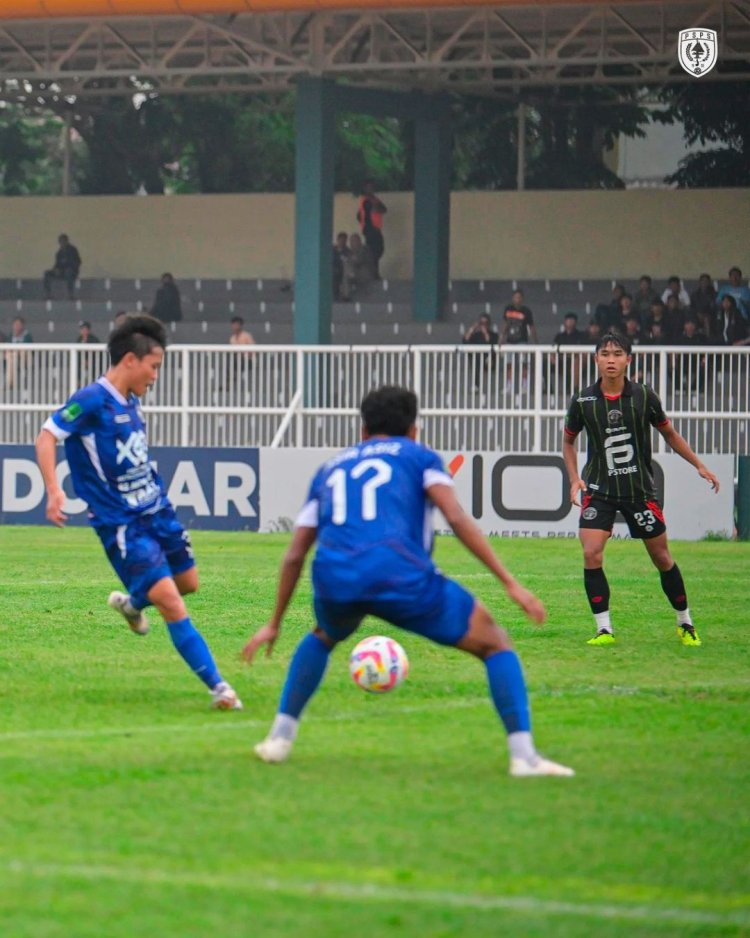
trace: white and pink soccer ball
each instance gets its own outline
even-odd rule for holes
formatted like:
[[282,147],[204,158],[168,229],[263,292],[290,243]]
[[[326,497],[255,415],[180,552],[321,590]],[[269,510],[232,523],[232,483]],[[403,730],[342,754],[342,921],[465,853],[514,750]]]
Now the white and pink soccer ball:
[[393,639],[385,636],[373,636],[364,639],[357,644],[351,654],[349,662],[350,673],[356,685],[367,692],[382,693],[392,690],[403,682],[408,675],[409,669],[408,657],[400,644]]

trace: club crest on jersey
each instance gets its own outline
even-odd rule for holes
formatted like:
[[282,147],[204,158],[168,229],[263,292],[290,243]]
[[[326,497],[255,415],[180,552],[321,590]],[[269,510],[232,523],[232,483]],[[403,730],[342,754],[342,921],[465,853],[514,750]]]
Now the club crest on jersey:
[[716,30],[704,29],[689,29],[680,31],[678,43],[678,59],[684,70],[695,77],[702,77],[712,70],[717,62],[718,54],[718,39]]
[[614,409],[609,411],[608,416],[608,422],[613,425],[620,424],[623,418],[622,412],[616,409]]
[[585,508],[582,514],[583,519],[589,521],[593,520],[597,517],[598,513],[597,509],[590,506]]

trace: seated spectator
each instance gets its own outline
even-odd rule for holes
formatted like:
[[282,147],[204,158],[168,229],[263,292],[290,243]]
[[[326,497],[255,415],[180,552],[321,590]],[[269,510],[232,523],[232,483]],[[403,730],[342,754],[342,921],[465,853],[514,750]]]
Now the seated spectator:
[[617,317],[610,328],[622,334],[627,334],[627,320],[633,316],[636,320],[640,330],[641,320],[633,310],[633,302],[632,297],[625,292],[620,299],[620,309]]
[[557,346],[566,345],[580,345],[588,343],[586,334],[578,329],[578,315],[574,312],[567,312],[564,317],[562,330],[555,336],[554,342]]
[[607,303],[598,304],[595,310],[593,318],[600,326],[603,332],[609,331],[612,327],[620,321],[620,300],[626,291],[622,284],[616,283],[613,287],[611,300]]
[[669,297],[673,296],[677,298],[679,309],[686,309],[690,304],[690,297],[682,284],[681,280],[678,276],[674,275],[668,278],[667,288],[664,291],[661,298],[664,304],[668,306]]
[[91,324],[87,321],[81,321],[79,324],[79,335],[76,341],[80,344],[96,344],[100,343],[100,339],[91,331]]
[[680,305],[679,297],[675,294],[671,294],[666,301],[666,308],[665,315],[669,334],[672,341],[682,334],[683,327],[687,312],[689,307],[684,307]]
[[646,274],[640,277],[638,289],[635,294],[632,307],[634,312],[636,312],[642,325],[645,323],[650,313],[652,304],[659,299],[658,295],[652,285],[652,278]]
[[534,323],[532,311],[524,303],[524,295],[521,290],[517,290],[512,294],[511,303],[506,306],[503,315],[503,323],[500,338],[501,344],[519,344],[538,343],[538,337]]
[[661,300],[657,300],[652,304],[651,311],[645,325],[645,331],[650,334],[653,334],[653,325],[658,323],[660,331],[660,338],[664,341],[668,342],[671,338],[672,332],[671,323],[664,304]]
[[742,285],[742,271],[736,266],[730,269],[728,273],[729,279],[729,283],[721,286],[717,296],[717,305],[720,306],[724,296],[729,295],[733,296],[738,310],[745,320],[750,320],[750,288],[746,285]]
[[624,334],[630,341],[632,346],[643,344],[644,337],[642,333],[640,321],[635,314],[631,312],[627,317],[624,324]]
[[[705,384],[706,360],[706,355],[693,355],[684,353],[671,356],[670,369],[674,376],[674,385],[677,390],[702,390]],[[703,347],[708,343],[705,337],[698,329],[698,322],[696,318],[690,315],[685,318],[682,332],[676,339],[675,345],[689,347]]]
[[690,295],[690,314],[698,320],[700,318],[704,322],[706,318],[713,319],[715,315],[717,302],[717,295],[713,285],[713,281],[709,274],[703,272],[699,278],[697,289]]
[[602,328],[599,322],[593,320],[587,325],[585,344],[592,345],[596,345],[603,334]]
[[[13,389],[19,386],[22,382],[24,366],[27,360],[27,352],[7,350],[5,354],[6,372],[6,389]],[[10,343],[15,344],[24,344],[33,343],[33,338],[27,329],[24,318],[19,316],[12,319]]]
[[682,332],[677,338],[675,344],[682,346],[706,346],[706,337],[699,329],[699,324],[697,318],[690,315],[685,318]]
[[335,301],[348,300],[349,298],[344,281],[345,267],[345,262],[349,257],[351,252],[348,245],[348,237],[346,232],[339,232],[336,237],[332,252],[333,270],[333,296]]
[[750,344],[750,330],[747,323],[741,314],[734,296],[729,293],[725,293],[721,301],[719,316],[719,325],[720,341],[726,346],[742,346]]
[[75,299],[75,284],[78,277],[82,261],[78,250],[69,240],[67,234],[60,234],[58,238],[59,247],[56,253],[52,269],[44,271],[43,285],[46,298],[51,299],[51,287],[53,279],[61,279],[65,281],[69,299]]
[[[463,337],[463,343],[469,345],[483,345],[488,347],[488,352],[492,348],[496,349],[498,345],[498,332],[493,329],[491,319],[488,314],[482,314],[476,323],[467,330]],[[488,376],[494,362],[494,358],[473,354],[469,364],[469,371],[472,378],[474,387],[481,388],[482,376]]]
[[161,286],[156,290],[155,301],[149,313],[164,322],[177,321],[182,320],[181,298],[179,290],[171,273],[164,273],[161,278]]
[[362,240],[359,234],[353,233],[349,239],[349,256],[344,265],[344,278],[349,284],[349,295],[377,279],[377,271],[375,259],[370,249]]
[[648,327],[646,338],[642,344],[647,344],[657,346],[662,346],[670,344],[669,336],[666,333],[664,321],[661,319],[656,319],[651,322],[649,329]]

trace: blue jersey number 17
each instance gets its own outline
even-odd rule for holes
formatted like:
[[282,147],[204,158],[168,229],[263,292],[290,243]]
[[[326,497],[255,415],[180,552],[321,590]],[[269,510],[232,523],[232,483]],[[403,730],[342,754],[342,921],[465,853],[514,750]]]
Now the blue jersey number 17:
[[346,524],[349,508],[347,494],[347,473],[352,480],[358,480],[369,470],[375,470],[375,474],[371,476],[361,485],[361,494],[360,517],[367,522],[377,519],[377,490],[392,479],[392,467],[382,459],[367,459],[354,465],[348,472],[343,468],[336,468],[325,482],[332,490],[332,499],[333,503],[332,522],[336,525]]

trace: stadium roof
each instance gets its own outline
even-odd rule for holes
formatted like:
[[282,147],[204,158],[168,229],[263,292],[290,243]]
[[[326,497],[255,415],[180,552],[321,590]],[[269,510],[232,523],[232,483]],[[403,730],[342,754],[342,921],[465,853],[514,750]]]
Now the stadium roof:
[[679,81],[696,81],[677,62],[678,33],[688,28],[712,28],[719,34],[719,68],[700,80],[750,78],[750,0],[681,0],[673,2],[526,2],[472,0],[471,6],[444,0],[360,0],[354,9],[343,0],[3,0],[0,10],[0,76],[5,96],[132,94],[135,87],[167,93],[219,91],[279,92],[290,89],[299,75],[322,76],[375,87],[513,94],[527,88],[592,84],[653,86]]

